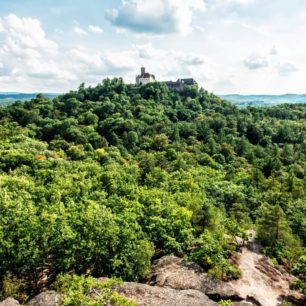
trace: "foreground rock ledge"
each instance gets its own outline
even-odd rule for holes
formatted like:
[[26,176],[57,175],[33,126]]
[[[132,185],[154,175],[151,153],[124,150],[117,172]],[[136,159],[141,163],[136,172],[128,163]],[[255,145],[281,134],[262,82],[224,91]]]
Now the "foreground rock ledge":
[[177,290],[169,288],[156,287],[144,284],[132,283],[126,283],[119,289],[119,293],[129,298],[137,300],[137,305],[142,306],[185,306],[189,305],[198,306],[214,306],[218,304],[209,299],[205,294],[197,290]]
[[[182,259],[172,256],[165,256],[154,262],[152,269],[146,284],[127,282],[115,289],[122,295],[128,298],[136,300],[138,306],[216,306],[221,299],[233,301],[233,306],[270,306],[281,305],[283,300],[293,301],[293,305],[305,305],[304,296],[296,291],[284,290],[279,291],[285,295],[279,295],[278,303],[268,304],[259,297],[255,292],[251,295],[242,294],[241,287],[248,285],[244,283],[244,276],[239,280],[228,283],[215,281],[210,277],[197,265],[193,263],[185,263]],[[269,283],[272,288],[288,276],[280,271],[271,273],[275,267],[271,262],[263,257],[259,257],[259,261],[252,262],[252,274],[264,273],[257,276],[262,280],[269,281],[271,278],[271,283]],[[33,298],[27,305],[30,306],[51,306],[60,305],[60,295],[54,291],[45,291]],[[20,305],[16,300],[9,298],[0,303],[0,306],[15,306]],[[245,256],[247,251],[246,249],[238,256]],[[274,279],[276,274],[279,280]],[[104,282],[107,278],[101,278]],[[256,255],[252,254],[253,258]],[[237,262],[239,264],[239,257]]]
[[16,306],[20,305],[19,302],[12,298],[8,298],[4,300],[5,301],[0,302],[0,306]]
[[[288,275],[285,271],[281,271],[265,256],[254,251],[250,248],[243,248],[242,252],[236,254],[237,262],[244,275],[240,280],[227,283],[215,281],[197,265],[193,263],[185,263],[182,259],[172,256],[165,256],[154,262],[147,284],[126,283],[118,290],[121,294],[136,300],[140,306],[149,305],[210,305],[216,305],[219,300],[231,300],[235,306],[249,305],[270,306],[277,306],[282,304],[282,301],[289,301],[294,305],[305,305],[305,296],[296,291],[289,290],[289,281],[292,277]],[[253,288],[253,275],[264,283],[262,290],[271,289],[265,292],[277,295],[271,304],[269,298],[257,291],[257,288]],[[240,290],[245,287],[249,290]],[[245,268],[245,260],[248,264]],[[274,279],[277,273],[278,279]],[[197,295],[195,291],[202,293]]]
[[[50,291],[46,291],[42,292],[32,299],[31,300],[28,304],[25,305],[29,306],[57,306],[61,305],[61,299],[60,294],[52,290],[48,290]],[[8,298],[1,302],[0,301],[0,306],[17,306],[21,304],[16,300],[12,298]]]
[[41,293],[32,299],[27,305],[28,306],[56,306],[61,305],[61,301],[60,294],[59,294],[55,291],[46,291]]

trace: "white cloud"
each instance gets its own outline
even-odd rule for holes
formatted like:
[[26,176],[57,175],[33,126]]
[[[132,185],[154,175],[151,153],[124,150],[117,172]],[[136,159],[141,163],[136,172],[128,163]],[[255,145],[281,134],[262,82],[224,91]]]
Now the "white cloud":
[[[14,16],[3,17],[0,23],[1,29],[1,35],[4,39],[4,43],[0,48],[0,80],[3,89],[11,90],[30,91],[54,91],[56,92],[73,88],[83,81],[95,83],[101,81],[104,77],[119,76],[125,76],[128,81],[134,81],[134,76],[139,67],[144,60],[151,67],[153,71],[167,76],[176,71],[182,71],[184,68],[189,76],[188,67],[201,65],[204,61],[203,57],[197,54],[180,52],[173,50],[169,50],[155,49],[152,45],[142,46],[136,46],[119,51],[104,51],[88,47],[86,48],[81,46],[66,50],[47,38],[38,20],[34,19],[25,19]],[[34,35],[28,39],[28,33],[34,33],[35,31],[41,35]],[[19,26],[21,22],[24,26]],[[163,68],[167,65],[167,69]]]
[[[305,24],[299,18],[284,18],[278,15],[270,15],[271,19],[265,19],[254,11],[256,0],[251,12],[245,4],[238,8],[238,3],[216,7],[217,0],[205,0],[209,11],[201,16],[188,6],[192,19],[185,19],[183,12],[176,7],[187,5],[182,1],[157,0],[148,2],[148,6],[155,8],[154,12],[149,16],[150,9],[146,6],[133,8],[138,19],[143,9],[152,22],[170,14],[167,5],[172,5],[173,17],[161,23],[170,27],[160,27],[161,31],[148,30],[144,27],[142,33],[134,35],[129,27],[115,27],[116,31],[125,31],[125,40],[113,36],[115,31],[106,31],[103,40],[98,40],[93,27],[98,26],[94,23],[85,27],[75,22],[75,26],[86,32],[86,45],[81,43],[75,35],[71,35],[62,29],[53,28],[52,33],[45,32],[39,20],[31,18],[20,18],[14,15],[0,18],[0,78],[1,90],[12,91],[48,91],[59,92],[76,88],[83,81],[87,84],[94,84],[106,77],[121,76],[128,82],[132,82],[141,65],[145,65],[148,71],[155,74],[158,80],[174,80],[178,78],[193,77],[206,89],[218,93],[262,93],[305,92],[304,76],[306,69],[304,61],[306,45],[302,38],[306,29]],[[184,32],[182,24],[195,30],[187,37],[178,37]],[[267,10],[277,7],[269,2]],[[178,34],[164,37],[162,33],[171,33]],[[179,11],[185,24],[177,18]],[[300,48],[292,48],[298,40]],[[148,32],[152,43],[147,45]],[[122,18],[121,7],[116,10]],[[132,0],[140,4],[141,0]],[[268,15],[264,10],[264,18]],[[126,0],[125,4],[133,1]]]
[[73,30],[77,35],[84,36],[88,35],[88,32],[83,29],[82,28],[78,26],[74,26]]
[[99,26],[93,25],[89,25],[88,27],[89,31],[96,33],[103,33],[102,27],[101,29]]
[[[0,48],[0,62],[2,66],[0,70],[0,80],[3,90],[34,91],[51,91],[56,92],[68,90],[75,88],[82,82],[93,84],[99,82],[105,77],[120,76],[124,77],[127,82],[133,82],[139,68],[143,64],[160,80],[166,80],[187,77],[194,77],[199,81],[213,78],[212,68],[208,60],[201,54],[194,52],[185,52],[174,49],[155,48],[152,44],[136,45],[124,48],[119,51],[110,51],[81,46],[66,49],[62,46],[48,39],[38,20],[34,19],[25,19],[15,16],[13,17],[5,17],[0,21],[1,31],[0,35],[4,37],[4,43]],[[11,26],[7,25],[10,18],[14,20],[14,24],[23,23],[23,26],[16,26],[13,31]],[[29,36],[36,31],[41,34]]]
[[7,85],[16,88],[13,90],[19,90],[19,86],[24,89],[37,86],[37,82],[41,84],[44,78],[44,85],[49,84],[55,80],[59,82],[76,79],[74,75],[66,69],[59,52],[59,47],[57,43],[47,38],[39,20],[31,18],[20,18],[13,14],[0,18],[1,35],[3,39],[3,43],[0,47],[0,61],[2,64],[0,75],[0,81],[3,86]]
[[95,78],[103,76],[123,76],[129,82],[133,82],[140,66],[145,65],[151,72],[155,74],[158,80],[175,79],[182,77],[187,77],[192,76],[196,73],[202,75],[203,67],[206,66],[207,61],[199,54],[166,49],[154,48],[151,43],[143,45],[135,45],[132,49],[119,51],[115,52],[95,50],[83,47],[76,48],[70,51],[69,57],[73,62],[77,63],[78,75],[85,77]]
[[245,5],[250,3],[254,1],[252,0],[221,0],[224,2],[230,4],[236,4]]
[[255,55],[251,55],[243,61],[243,63],[248,69],[253,70],[264,68],[269,66],[269,64],[267,59],[265,56]]
[[222,5],[243,5],[241,6],[247,5],[253,2],[255,0],[216,0],[217,2],[217,4]]
[[285,76],[289,75],[295,72],[299,71],[299,70],[293,63],[289,62],[281,64],[278,66],[278,70],[280,74],[280,75]]
[[132,51],[128,51],[114,52],[103,51],[81,47],[72,49],[69,53],[69,57],[73,63],[77,63],[76,68],[78,70],[77,74],[81,76],[82,74],[85,78],[88,76],[108,76],[122,74],[132,70],[136,65],[135,57]]
[[207,29],[205,27],[197,25],[194,25],[193,27],[197,32],[202,33],[207,33]]
[[141,65],[145,65],[151,72],[155,74],[158,80],[170,80],[168,79],[176,80],[177,78],[192,77],[196,78],[201,84],[208,79],[214,79],[212,66],[209,60],[201,54],[190,52],[185,52],[172,49],[155,48],[152,44],[145,44],[143,45],[137,45],[134,47],[136,52],[135,56],[137,60],[136,72],[138,72],[138,67]]
[[[205,59],[202,55],[190,52],[184,52],[176,50],[166,49],[158,49],[153,47],[152,44],[145,44],[143,45],[136,45],[135,48],[137,52],[140,59],[148,60],[161,61],[165,60],[166,62],[162,64],[169,63],[164,66],[168,66],[173,61],[181,65],[190,66],[197,66],[201,65],[205,63]],[[171,65],[169,68],[171,69]]]
[[139,33],[156,34],[164,34],[175,33],[186,34],[191,30],[192,26],[193,15],[195,11],[201,11],[205,10],[205,4],[203,0],[153,0],[124,0],[119,8],[106,12],[106,19],[110,21],[113,25],[119,28],[127,29],[133,32]]
[[18,18],[15,14],[11,14],[1,19],[0,20],[0,31],[6,35],[6,39],[2,49],[4,49],[8,52],[12,52],[16,55],[22,56],[25,53],[37,51],[47,53],[52,53],[56,52],[58,47],[56,43],[50,40],[46,39],[45,34],[41,27],[40,21],[36,19],[28,18]]
[[276,46],[273,46],[270,51],[270,55],[277,55],[278,54],[278,50]]

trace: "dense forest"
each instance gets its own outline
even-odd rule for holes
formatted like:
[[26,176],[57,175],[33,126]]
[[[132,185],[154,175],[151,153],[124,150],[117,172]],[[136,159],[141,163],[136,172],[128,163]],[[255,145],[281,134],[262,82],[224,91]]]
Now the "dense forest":
[[0,108],[0,266],[2,296],[30,294],[67,273],[112,277],[140,281],[148,274],[152,260],[166,254],[173,254],[198,263],[214,277],[225,280],[239,277],[239,270],[227,260],[236,247],[235,236],[246,238],[249,229],[256,229],[259,242],[263,245],[264,251],[273,260],[301,279],[293,285],[305,291],[306,254],[306,105],[284,105],[273,107],[241,109],[195,86],[187,86],[183,92],[170,92],[165,84],[156,82],[143,86],[127,85],[120,79],[106,80],[94,87],[87,87],[83,84],[75,91],[50,99],[40,95],[27,102],[16,102],[10,106]]

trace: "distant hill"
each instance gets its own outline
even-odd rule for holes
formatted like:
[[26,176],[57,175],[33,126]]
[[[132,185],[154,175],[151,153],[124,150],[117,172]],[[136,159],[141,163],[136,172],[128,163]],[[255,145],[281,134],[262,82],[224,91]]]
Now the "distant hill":
[[[293,104],[306,103],[306,94],[299,95],[299,94],[270,95],[248,95],[230,94],[228,95],[219,95],[219,97],[231,102],[240,107],[255,106],[270,106],[282,104]],[[36,97],[37,93],[31,93],[9,92],[0,92],[0,106],[3,106],[12,104],[16,101],[24,101],[29,100]],[[61,94],[57,93],[43,93],[44,96],[48,98],[52,98]]]
[[[36,97],[38,93],[28,93],[10,92],[0,92],[0,106],[9,105],[15,102],[16,101],[22,101],[29,100]],[[54,97],[59,95],[60,94],[52,93],[43,93],[44,96],[50,98]]]
[[291,104],[306,103],[306,94],[299,95],[297,94],[272,95],[245,95],[234,94],[230,95],[220,95],[220,97],[233,103],[241,107],[252,106],[269,106],[288,103],[289,104]]

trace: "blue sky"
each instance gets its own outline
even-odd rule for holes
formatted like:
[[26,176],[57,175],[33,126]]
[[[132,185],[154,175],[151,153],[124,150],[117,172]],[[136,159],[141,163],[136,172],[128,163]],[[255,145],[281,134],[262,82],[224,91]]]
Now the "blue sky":
[[52,0],[0,0],[0,91],[12,91],[35,92],[39,91],[60,92],[76,88],[82,81],[89,85],[99,82],[106,77],[121,76],[127,82],[133,82],[141,65],[145,65],[148,70],[156,75],[158,80],[174,80],[185,77],[193,77],[206,89],[220,94],[233,93],[260,94],[305,93],[306,65],[306,1],[302,0],[131,0]]

